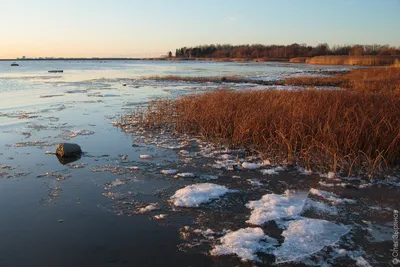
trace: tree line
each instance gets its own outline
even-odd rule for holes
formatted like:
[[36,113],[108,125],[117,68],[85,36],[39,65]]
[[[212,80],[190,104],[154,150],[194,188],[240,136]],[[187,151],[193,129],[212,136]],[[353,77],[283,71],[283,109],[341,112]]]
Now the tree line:
[[[184,47],[176,49],[175,54],[176,57],[185,58],[283,58],[306,57],[311,57],[325,55],[352,55],[356,56],[367,55],[400,55],[400,47],[395,47],[387,45],[343,45],[336,45],[331,47],[325,43],[314,46],[309,46],[305,44],[299,44],[295,43],[290,45],[263,45],[259,44],[249,45],[242,45],[218,44],[204,45],[192,47]],[[172,56],[171,51],[168,55]]]

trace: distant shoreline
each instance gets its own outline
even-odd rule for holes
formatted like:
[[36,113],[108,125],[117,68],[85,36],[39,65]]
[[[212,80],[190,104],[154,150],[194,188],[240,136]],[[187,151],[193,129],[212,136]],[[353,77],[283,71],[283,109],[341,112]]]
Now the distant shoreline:
[[274,62],[297,63],[316,65],[347,65],[370,66],[384,66],[396,64],[400,61],[400,56],[318,56],[314,57],[307,57],[285,58],[197,58],[175,57],[144,58],[36,58],[14,59],[0,59],[0,61],[10,61],[14,62],[33,61],[200,61],[223,62]]

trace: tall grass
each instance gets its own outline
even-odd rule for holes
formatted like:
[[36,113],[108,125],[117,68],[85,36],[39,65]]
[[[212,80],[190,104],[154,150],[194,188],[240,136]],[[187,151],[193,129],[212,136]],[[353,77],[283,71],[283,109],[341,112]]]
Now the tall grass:
[[288,85],[307,86],[339,86],[351,90],[366,93],[366,92],[373,93],[400,94],[400,68],[393,66],[387,66],[389,67],[372,68],[356,69],[342,75],[327,77],[305,77],[289,78],[284,81],[284,84]]
[[151,102],[148,106],[141,126],[153,129],[158,128],[203,136],[207,140],[231,147],[244,147],[278,161],[284,160],[320,171],[344,172],[349,175],[356,173],[372,174],[388,166],[398,163],[400,155],[400,98],[384,94],[363,93],[347,91],[323,91],[313,90],[291,91],[277,91],[273,90],[240,92],[221,90],[200,95],[185,96],[175,100],[160,100]]
[[373,66],[378,66],[391,65],[395,63],[396,59],[400,59],[400,56],[316,56],[305,60],[305,63],[315,64],[319,64],[342,65],[352,65]]

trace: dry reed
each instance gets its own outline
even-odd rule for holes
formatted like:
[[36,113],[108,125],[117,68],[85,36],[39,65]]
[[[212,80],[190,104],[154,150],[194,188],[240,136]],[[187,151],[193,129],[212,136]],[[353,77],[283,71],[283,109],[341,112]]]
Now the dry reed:
[[226,89],[201,95],[185,96],[175,100],[160,100],[151,102],[148,106],[141,126],[153,129],[160,128],[185,133],[200,135],[207,140],[231,147],[244,147],[278,161],[284,160],[320,171],[344,172],[349,175],[354,174],[373,174],[377,171],[398,163],[400,154],[400,98],[384,94],[361,93],[348,91],[320,91],[316,90],[284,91],[267,90],[263,91],[235,92]]
[[306,63],[314,64],[318,64],[341,65],[350,65],[371,66],[378,66],[391,65],[395,63],[396,59],[400,58],[399,56],[317,56],[306,60]]

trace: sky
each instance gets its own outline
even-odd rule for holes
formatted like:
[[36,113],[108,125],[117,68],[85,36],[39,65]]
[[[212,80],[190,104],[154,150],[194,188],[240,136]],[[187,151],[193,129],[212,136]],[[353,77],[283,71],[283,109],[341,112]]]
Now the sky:
[[326,42],[330,45],[359,44],[387,44],[400,47],[400,0],[199,0],[195,1],[187,0],[0,0],[0,58],[38,57],[156,57],[180,47],[208,44],[278,44],[305,43],[311,46]]

